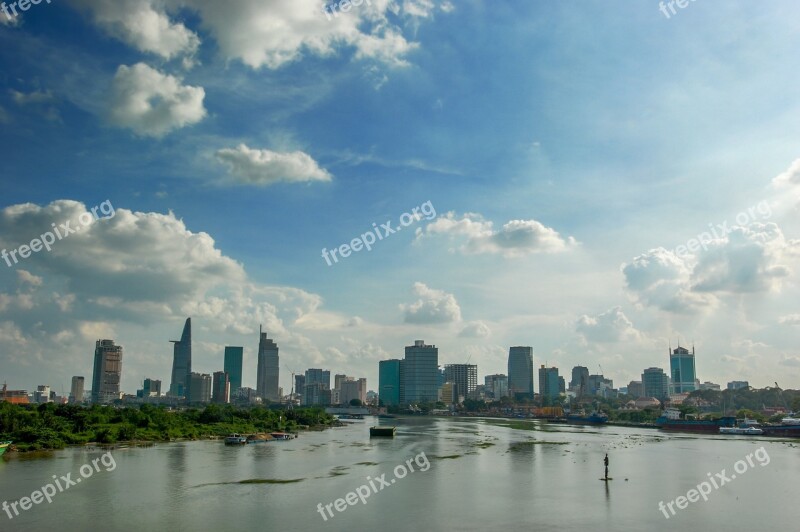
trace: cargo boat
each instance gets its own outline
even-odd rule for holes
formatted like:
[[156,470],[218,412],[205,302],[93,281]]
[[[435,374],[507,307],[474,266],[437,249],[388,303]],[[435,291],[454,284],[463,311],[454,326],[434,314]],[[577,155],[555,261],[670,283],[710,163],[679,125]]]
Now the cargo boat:
[[608,416],[602,413],[594,412],[588,415],[584,414],[568,414],[566,417],[566,423],[579,424],[588,424],[595,425],[606,424],[608,421]]
[[686,432],[699,432],[719,434],[721,427],[737,427],[737,421],[735,417],[731,416],[726,416],[716,419],[705,419],[701,420],[691,419],[680,419],[680,410],[667,408],[664,412],[656,421],[656,425],[661,429],[668,430]]
[[0,442],[0,456],[2,456],[12,443],[11,441],[3,441],[5,442]]
[[370,428],[370,437],[394,437],[396,434],[396,427],[386,427],[374,426]]
[[778,437],[800,438],[800,423],[793,425],[788,424],[774,425],[761,425],[760,427],[765,436]]

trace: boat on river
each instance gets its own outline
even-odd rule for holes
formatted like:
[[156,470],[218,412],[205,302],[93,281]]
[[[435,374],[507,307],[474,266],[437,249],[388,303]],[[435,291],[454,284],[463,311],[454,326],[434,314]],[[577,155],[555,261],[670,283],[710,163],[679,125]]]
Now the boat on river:
[[0,456],[2,456],[11,445],[14,442],[10,441],[2,441],[4,442],[0,442]]
[[224,441],[225,445],[243,445],[247,443],[247,437],[243,435],[237,433],[233,433],[226,437]]
[[392,426],[374,426],[370,428],[370,437],[394,437],[396,434],[396,427]]

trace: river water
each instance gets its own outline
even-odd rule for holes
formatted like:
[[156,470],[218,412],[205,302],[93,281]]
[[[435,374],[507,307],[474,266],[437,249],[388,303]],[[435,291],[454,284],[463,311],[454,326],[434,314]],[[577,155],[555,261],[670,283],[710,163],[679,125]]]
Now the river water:
[[[676,529],[705,531],[800,530],[797,506],[800,494],[800,441],[743,437],[700,436],[618,427],[581,427],[522,420],[417,417],[389,420],[399,427],[396,439],[369,439],[370,418],[340,428],[302,434],[295,440],[226,448],[221,442],[203,441],[158,444],[153,447],[109,450],[74,448],[35,458],[14,453],[0,460],[0,502],[11,504],[57,479],[63,490],[27,510],[18,505],[0,513],[0,530],[198,531],[257,530],[477,530],[643,531]],[[673,514],[666,505],[705,482],[706,500],[696,493],[672,504]],[[611,482],[602,481],[604,454],[609,453]]]

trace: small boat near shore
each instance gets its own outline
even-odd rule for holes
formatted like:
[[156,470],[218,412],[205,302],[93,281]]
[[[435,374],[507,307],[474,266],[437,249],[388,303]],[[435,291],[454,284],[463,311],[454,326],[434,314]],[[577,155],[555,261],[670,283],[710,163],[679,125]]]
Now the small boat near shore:
[[10,441],[2,441],[4,442],[0,442],[0,456],[2,456],[11,445],[14,442]]
[[276,440],[283,441],[292,439],[296,436],[290,433],[280,432],[274,432],[272,433],[271,434],[272,438]]
[[237,433],[233,433],[226,437],[224,441],[225,445],[243,445],[247,443],[247,437]]
[[739,426],[741,427],[719,427],[719,434],[736,435],[763,435],[764,431],[761,429],[753,426],[749,426],[745,427]]
[[385,427],[378,426],[374,426],[370,428],[370,437],[395,437],[396,433],[396,427],[392,426],[393,427],[383,426]]

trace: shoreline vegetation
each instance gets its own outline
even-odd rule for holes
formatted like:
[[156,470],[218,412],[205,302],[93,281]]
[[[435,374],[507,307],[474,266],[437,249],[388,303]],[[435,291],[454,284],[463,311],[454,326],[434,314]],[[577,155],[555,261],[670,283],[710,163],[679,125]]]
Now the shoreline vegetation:
[[263,407],[238,407],[230,405],[208,405],[202,408],[171,409],[163,406],[147,405],[132,407],[61,405],[50,403],[39,405],[17,405],[0,401],[0,440],[13,440],[13,450],[21,452],[63,449],[71,445],[90,445],[105,446],[114,445],[139,446],[157,442],[224,438],[231,433],[252,434],[275,432],[287,432],[296,433],[300,430],[321,430],[338,425],[336,418],[324,412],[323,408],[296,408],[292,410],[274,410]]

